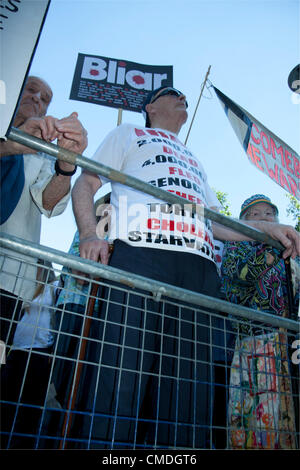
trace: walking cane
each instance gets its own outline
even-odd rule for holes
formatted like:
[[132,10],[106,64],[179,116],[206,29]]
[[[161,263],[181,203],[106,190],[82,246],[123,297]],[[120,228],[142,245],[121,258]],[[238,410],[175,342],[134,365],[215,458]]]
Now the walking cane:
[[[99,287],[100,278],[96,278],[92,284],[87,307],[87,312],[84,319],[83,336],[79,351],[78,366],[73,378],[73,384],[75,380],[74,392],[72,397],[72,389],[70,390],[69,395],[66,414],[65,415],[62,432],[62,439],[60,442],[59,449],[63,449],[67,446],[65,441],[69,434],[72,420],[72,415],[71,411],[74,409],[81,377],[84,355],[85,357],[86,346],[91,324],[95,303],[96,297]],[[110,199],[110,195],[107,194],[95,202],[95,213],[97,216],[97,222],[99,222],[103,216],[103,213],[96,214],[99,207],[103,209],[103,207],[107,209],[107,204]],[[109,256],[113,251],[113,244],[109,244]],[[99,312],[100,310],[100,300],[99,302]]]
[[[75,382],[74,391],[72,396],[72,389],[70,390],[69,395],[66,414],[64,420],[62,434],[63,439],[60,442],[59,449],[64,449],[66,446],[64,442],[68,435],[69,434],[72,420],[72,415],[71,411],[74,409],[76,400],[82,371],[83,361],[85,354],[86,346],[91,324],[95,304],[96,296],[99,288],[99,284],[100,279],[98,278],[92,284],[87,307],[87,311],[84,319],[83,334],[83,338],[80,346],[78,360],[78,366],[73,378],[73,382]],[[69,413],[70,413],[69,420],[68,421],[68,417]]]

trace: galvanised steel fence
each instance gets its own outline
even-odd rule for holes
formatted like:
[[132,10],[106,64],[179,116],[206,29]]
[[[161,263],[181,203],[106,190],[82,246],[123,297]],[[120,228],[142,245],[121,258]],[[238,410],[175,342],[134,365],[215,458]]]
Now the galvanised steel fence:
[[[0,268],[1,275],[6,273],[8,261],[20,262],[19,282],[31,281],[24,265],[39,268],[41,274],[35,299],[24,302],[20,297],[13,316],[9,318],[1,311],[1,323],[6,325],[7,336],[2,344],[1,448],[70,449],[129,449],[275,448],[294,449],[298,447],[299,433],[299,356],[297,351],[299,328],[297,321],[253,310],[90,261],[1,233],[0,244],[4,254]],[[119,181],[171,203],[187,203],[182,199],[84,158],[70,153],[13,130],[11,138]],[[264,234],[206,209],[205,216],[277,247],[282,246]]]

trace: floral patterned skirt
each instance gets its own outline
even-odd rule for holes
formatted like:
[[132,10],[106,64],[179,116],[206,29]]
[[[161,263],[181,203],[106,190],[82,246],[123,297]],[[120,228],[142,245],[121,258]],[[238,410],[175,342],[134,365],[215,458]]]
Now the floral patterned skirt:
[[230,373],[230,384],[228,414],[229,448],[234,449],[296,449],[295,436],[296,432],[291,380],[288,365],[286,337],[284,333],[274,332],[258,336],[247,337],[237,340]]

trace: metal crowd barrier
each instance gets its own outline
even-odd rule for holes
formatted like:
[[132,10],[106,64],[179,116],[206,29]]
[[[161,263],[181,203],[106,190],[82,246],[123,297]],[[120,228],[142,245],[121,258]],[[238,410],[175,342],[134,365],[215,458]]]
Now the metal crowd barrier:
[[[5,234],[0,234],[0,244],[5,253],[0,268],[1,275],[6,273],[8,260],[17,262],[27,256],[26,267],[40,267],[44,274],[38,297],[25,303],[21,300],[13,318],[8,318],[1,311],[1,321],[8,325],[1,371],[9,386],[1,389],[1,448],[69,449],[196,449],[267,448],[271,446],[287,449],[299,448],[299,369],[296,346],[299,322],[253,310],[106,266]],[[65,151],[13,129],[10,136],[22,143],[154,195],[170,203],[187,203],[182,198],[144,184],[85,158]],[[280,244],[266,235],[206,209],[205,216],[279,248]],[[28,281],[28,270],[19,270],[19,284]]]
[[[15,251],[15,261],[19,254],[42,260],[55,264],[55,277],[64,280],[58,299],[47,307],[50,321],[48,329],[52,337],[52,344],[47,349],[18,343],[17,326],[22,323],[22,312],[10,320],[11,333],[6,343],[6,365],[11,366],[15,375],[12,388],[1,396],[2,417],[1,436],[2,448],[71,449],[128,449],[128,443],[122,433],[129,433],[133,449],[164,449],[230,448],[241,439],[240,430],[251,434],[251,424],[236,427],[233,420],[228,424],[228,410],[244,399],[258,399],[264,394],[260,434],[266,443],[273,439],[281,440],[283,448],[294,448],[298,447],[297,410],[297,398],[299,391],[299,370],[292,360],[293,346],[299,326],[296,321],[261,313],[220,300],[135,275],[2,234],[0,238],[1,247]],[[130,382],[135,395],[127,416],[118,414],[118,403],[124,393],[127,400],[126,381]],[[142,404],[146,386],[150,381],[155,392],[151,410],[144,409]],[[101,403],[101,397],[110,402],[111,395],[105,391],[107,376],[114,384],[115,398],[108,408]],[[253,368],[252,379],[246,383],[236,383],[232,375],[234,360],[236,373],[247,374]],[[33,318],[31,339],[46,331],[46,326]],[[237,340],[248,348],[242,364],[235,348]],[[120,320],[110,316],[116,305],[122,306],[123,316]],[[187,400],[191,400],[190,416],[180,416]],[[118,331],[118,338],[106,338],[105,332],[113,328]],[[43,298],[37,309],[37,317],[45,315]],[[258,352],[254,346],[264,334],[266,339]],[[67,276],[85,282],[81,285],[66,282]],[[208,415],[202,425],[200,409],[202,405]],[[275,415],[276,423],[263,423],[271,415]],[[135,344],[132,333],[138,331],[139,342]],[[169,320],[177,325],[176,330],[169,330]],[[106,423],[108,431],[102,434],[101,422]],[[162,406],[170,405],[172,400],[174,408],[166,411]],[[243,331],[244,326],[251,327],[247,336]],[[5,258],[0,271],[5,274]],[[281,388],[274,387],[279,380]],[[45,286],[50,286],[46,276]]]
[[[16,128],[11,128],[9,135],[9,139],[32,148],[38,151],[43,152],[54,157],[59,160],[65,161],[78,166],[92,172],[103,176],[111,180],[128,186],[132,188],[153,196],[160,200],[164,201],[171,204],[177,204],[183,206],[187,204],[187,200],[177,195],[153,186],[150,184],[131,176],[115,170],[107,166],[70,151],[62,148],[54,144],[46,142],[38,138],[31,136]],[[268,235],[238,221],[207,208],[203,208],[204,217],[229,228],[237,231],[256,240],[266,243],[280,250],[283,248],[281,244]],[[196,204],[189,203],[189,206],[193,206],[195,212],[197,209]]]

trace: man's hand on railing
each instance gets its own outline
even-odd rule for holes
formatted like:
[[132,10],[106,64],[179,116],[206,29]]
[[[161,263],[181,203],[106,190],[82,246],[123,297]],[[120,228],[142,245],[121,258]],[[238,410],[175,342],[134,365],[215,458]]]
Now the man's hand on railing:
[[56,121],[56,128],[59,132],[57,140],[58,145],[66,149],[74,152],[80,154],[84,151],[87,146],[88,142],[87,137],[87,132],[78,119],[78,112],[74,112],[69,116]]
[[[92,236],[81,240],[79,245],[80,257],[101,263],[107,265],[108,263],[111,250],[109,244],[106,240],[100,239],[96,236]],[[82,272],[73,270],[73,274],[78,276],[90,278],[89,276]],[[79,285],[83,285],[86,281],[82,279],[77,278],[76,281]]]
[[[54,140],[58,137],[59,133],[55,126],[58,119],[50,116],[42,117],[32,117],[28,118],[25,122],[18,127],[19,130],[31,135],[42,139],[48,142],[52,142]],[[29,154],[38,152],[31,148],[11,140],[8,140],[2,144],[1,155]]]
[[81,257],[95,261],[107,265],[109,258],[109,245],[107,241],[99,238],[95,235],[96,236],[87,237],[80,240],[79,249]]
[[[38,138],[42,139],[47,142],[52,142],[56,139],[59,146],[67,150],[80,154],[84,151],[87,146],[87,132],[78,119],[78,114],[74,112],[69,116],[59,119],[52,116],[35,117],[31,117],[18,127],[19,130]],[[10,155],[36,153],[37,151],[31,148],[11,140],[1,143],[1,156]]]

